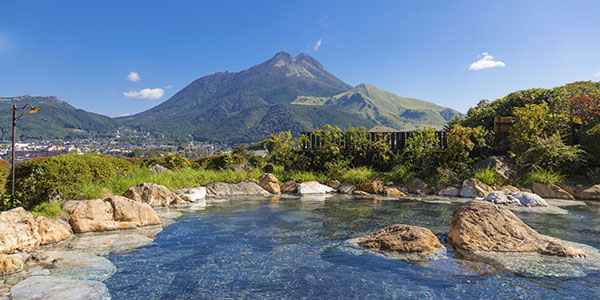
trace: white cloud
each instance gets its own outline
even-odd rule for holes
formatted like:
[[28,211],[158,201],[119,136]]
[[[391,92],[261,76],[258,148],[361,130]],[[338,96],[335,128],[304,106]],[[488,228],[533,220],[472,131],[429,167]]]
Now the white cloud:
[[600,77],[600,71],[594,75],[597,77]]
[[140,80],[140,77],[138,73],[133,71],[128,74],[127,79],[132,82],[136,82]]
[[478,70],[492,68],[501,67],[505,67],[505,63],[501,61],[497,60],[494,60],[494,57],[490,55],[486,52],[485,52],[481,54],[482,57],[477,61],[471,64],[470,65],[469,70],[477,71]]
[[318,50],[322,44],[322,39],[319,39],[316,43],[314,47],[314,51],[318,51]]
[[166,85],[164,89],[167,90],[171,89],[175,86],[171,85],[167,85],[167,87]]
[[123,117],[130,116],[130,114],[128,113],[123,113],[125,114],[121,114],[116,117]]
[[155,88],[153,89],[147,88],[139,91],[135,91],[123,92],[124,97],[139,99],[148,100],[156,100],[161,98],[164,94],[164,90],[161,88]]

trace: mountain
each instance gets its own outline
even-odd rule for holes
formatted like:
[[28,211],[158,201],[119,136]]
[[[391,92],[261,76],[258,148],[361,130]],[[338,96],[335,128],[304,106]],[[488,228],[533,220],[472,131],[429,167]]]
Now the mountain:
[[459,112],[421,100],[401,97],[365,84],[353,88],[327,71],[317,60],[303,53],[295,57],[285,52],[279,52],[272,58],[249,69],[237,73],[223,72],[203,77],[194,81],[167,100],[153,108],[135,115],[118,118],[124,125],[136,129],[148,130],[156,134],[168,136],[175,140],[195,139],[234,143],[260,140],[275,132],[289,130],[295,133],[312,130],[325,124],[337,125],[341,127],[387,125],[401,129],[413,129],[417,126],[430,125],[440,127]]
[[300,97],[297,98],[291,103],[301,105],[337,106],[359,114],[364,118],[372,121],[378,125],[389,126],[401,130],[413,130],[418,127],[427,126],[441,127],[456,116],[460,117],[460,113],[450,108],[446,108],[420,99],[402,97],[382,90],[368,84],[363,83],[346,92],[341,93],[330,98]]
[[25,115],[17,120],[17,136],[20,140],[22,137],[38,139],[55,138],[79,138],[105,136],[111,136],[117,127],[117,122],[111,118],[72,107],[72,106],[56,97],[48,96],[32,96],[27,95],[18,97],[0,97],[0,139],[9,141],[12,137],[12,106],[15,104],[20,107],[29,104],[36,106],[41,105],[42,109],[34,115]]

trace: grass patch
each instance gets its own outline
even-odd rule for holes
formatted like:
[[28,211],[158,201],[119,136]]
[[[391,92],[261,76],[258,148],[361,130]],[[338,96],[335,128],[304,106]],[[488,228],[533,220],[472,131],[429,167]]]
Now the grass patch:
[[30,212],[34,217],[41,216],[52,218],[56,218],[62,216],[66,214],[66,212],[62,210],[62,205],[64,201],[57,202],[52,203],[48,202],[44,202],[37,205],[32,208]]
[[368,181],[376,177],[377,173],[372,171],[372,169],[363,167],[356,169],[351,169],[346,172],[344,172],[338,180],[341,182],[345,182],[350,183],[355,185],[359,185]]
[[565,176],[559,172],[554,171],[550,170],[538,169],[540,170],[533,170],[527,173],[523,176],[523,180],[522,182],[523,186],[527,187],[531,187],[534,182],[542,184],[552,184],[557,185],[565,183]]
[[501,176],[491,167],[490,167],[482,169],[478,169],[474,171],[474,175],[473,177],[486,184],[492,186],[499,186],[503,184],[503,180]]

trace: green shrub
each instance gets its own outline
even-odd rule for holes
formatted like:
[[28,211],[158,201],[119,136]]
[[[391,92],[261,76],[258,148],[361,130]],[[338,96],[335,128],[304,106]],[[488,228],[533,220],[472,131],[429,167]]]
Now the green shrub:
[[133,169],[132,163],[111,156],[67,154],[48,158],[38,158],[23,162],[17,165],[15,169],[16,176],[15,185],[15,192],[16,196],[26,208],[30,208],[51,198],[64,199],[80,199],[84,196],[82,192],[83,186],[90,183],[104,184],[116,176],[128,173]]
[[487,168],[474,170],[474,174],[473,177],[486,184],[492,186],[499,186],[503,184],[503,180],[501,176],[496,172],[494,168],[490,167]]
[[403,159],[419,177],[427,178],[434,174],[441,161],[441,146],[433,127],[427,127],[422,129],[415,131],[412,136],[407,139],[406,146],[403,151]]
[[557,185],[561,184],[565,182],[565,176],[559,172],[551,170],[539,169],[537,170],[533,170],[527,173],[523,176],[522,185],[526,187],[531,187],[534,182],[545,184],[553,184]]
[[364,167],[360,167],[362,168],[350,169],[343,173],[341,177],[337,177],[336,179],[342,182],[352,183],[350,184],[358,185],[368,181],[376,177],[374,172],[370,168]]
[[213,155],[200,158],[196,159],[191,162],[191,166],[195,168],[202,168],[206,169],[219,170],[236,163],[236,159],[228,153],[220,155]]
[[62,210],[62,205],[65,201],[60,201],[56,202],[46,202],[40,203],[30,209],[30,213],[35,217],[42,216],[50,218],[54,218],[66,215],[66,212]]
[[184,156],[167,155],[162,157],[156,158],[152,158],[144,161],[144,165],[148,166],[158,164],[171,170],[181,169],[182,168],[191,167],[191,163]]
[[406,183],[409,179],[413,177],[412,173],[406,165],[396,165],[390,172],[386,173],[386,180],[388,180],[392,181],[396,184],[402,184]]
[[8,189],[7,188],[8,178],[10,175],[10,165],[8,161],[4,160],[0,160],[0,194],[2,194],[6,193]]
[[268,164],[266,165],[262,168],[263,173],[264,172],[269,173],[273,173],[274,171],[274,166],[272,164]]

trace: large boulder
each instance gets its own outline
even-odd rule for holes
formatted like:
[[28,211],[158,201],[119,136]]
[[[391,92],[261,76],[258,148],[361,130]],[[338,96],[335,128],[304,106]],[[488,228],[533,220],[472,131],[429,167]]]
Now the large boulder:
[[270,193],[275,194],[280,194],[281,192],[278,180],[272,173],[265,173],[260,176],[258,185]]
[[159,164],[153,164],[149,166],[148,169],[151,173],[157,174],[159,173],[163,173],[168,172],[166,173],[171,173],[173,172],[169,169]]
[[297,184],[295,181],[291,180],[283,182],[280,188],[280,192],[285,193],[292,193],[296,191]]
[[469,198],[484,197],[491,192],[495,190],[483,182],[482,182],[474,178],[470,178],[463,181],[462,186],[460,192],[460,196],[463,197]]
[[31,214],[21,207],[8,210],[0,213],[0,254],[10,254],[19,251],[31,252],[39,247],[41,240],[38,230],[38,223],[36,222]]
[[442,245],[435,235],[429,229],[421,227],[401,224],[396,224],[385,228],[384,228],[366,237],[361,238],[358,240],[358,244],[371,250],[403,252],[416,252],[418,253],[432,251],[443,247]]
[[20,255],[16,254],[11,255],[1,254],[0,255],[0,275],[5,275],[18,272],[18,271],[22,270],[24,264],[22,260]]
[[302,195],[307,194],[321,194],[332,193],[336,192],[336,190],[326,185],[323,185],[316,181],[310,181],[308,182],[304,182],[297,185],[297,193]]
[[460,194],[460,189],[456,188],[458,187],[450,186],[448,186],[442,189],[437,192],[437,195],[449,197],[458,197]]
[[187,188],[181,189],[176,191],[176,193],[179,197],[185,201],[190,202],[196,202],[202,200],[206,197],[207,191],[205,187],[190,187],[192,188]]
[[133,187],[132,187],[125,192],[124,196],[128,198],[132,199],[138,202],[142,202],[154,207],[159,206],[167,207],[172,204],[177,204],[185,202],[181,198],[164,186],[152,183],[143,183]]
[[511,205],[533,207],[548,207],[547,202],[537,194],[525,192],[511,192],[495,191],[488,194],[483,200],[496,204]]
[[238,183],[225,183],[223,182],[211,183],[206,186],[207,190],[207,196],[236,196],[259,195],[266,196],[271,194],[265,190],[256,183],[251,181],[246,181]]
[[431,193],[431,188],[422,180],[418,178],[412,178],[407,185],[407,189],[409,193],[413,194],[422,195],[426,195]]
[[542,184],[535,182],[532,186],[532,191],[536,194],[544,198],[561,199],[574,200],[574,198],[571,194],[560,187],[556,185],[552,184]]
[[490,156],[484,160],[476,163],[473,167],[476,169],[480,169],[491,168],[497,172],[505,181],[511,182],[516,180],[518,175],[516,166],[508,157],[504,156]]
[[35,220],[38,224],[38,232],[40,236],[41,241],[41,245],[53,244],[64,240],[70,237],[72,234],[71,226],[67,223],[62,220],[52,219],[41,216],[38,216]]
[[75,232],[106,231],[124,229],[131,229],[139,227],[160,224],[160,220],[157,214],[148,204],[139,202],[120,196],[114,196],[109,198],[103,199],[72,201],[67,202],[63,207],[70,215],[69,222]]
[[583,190],[577,193],[576,196],[577,199],[586,200],[600,200],[600,184],[598,184]]
[[454,211],[451,222],[448,237],[454,246],[460,249],[471,251],[516,252],[536,252],[540,254],[569,257],[586,257],[585,251],[571,246],[557,239],[541,235],[523,222],[509,210],[495,205],[489,202],[473,200]]
[[360,186],[360,190],[364,191],[371,194],[379,194],[383,192],[384,188],[384,184],[381,180],[377,179],[375,179],[361,184]]

